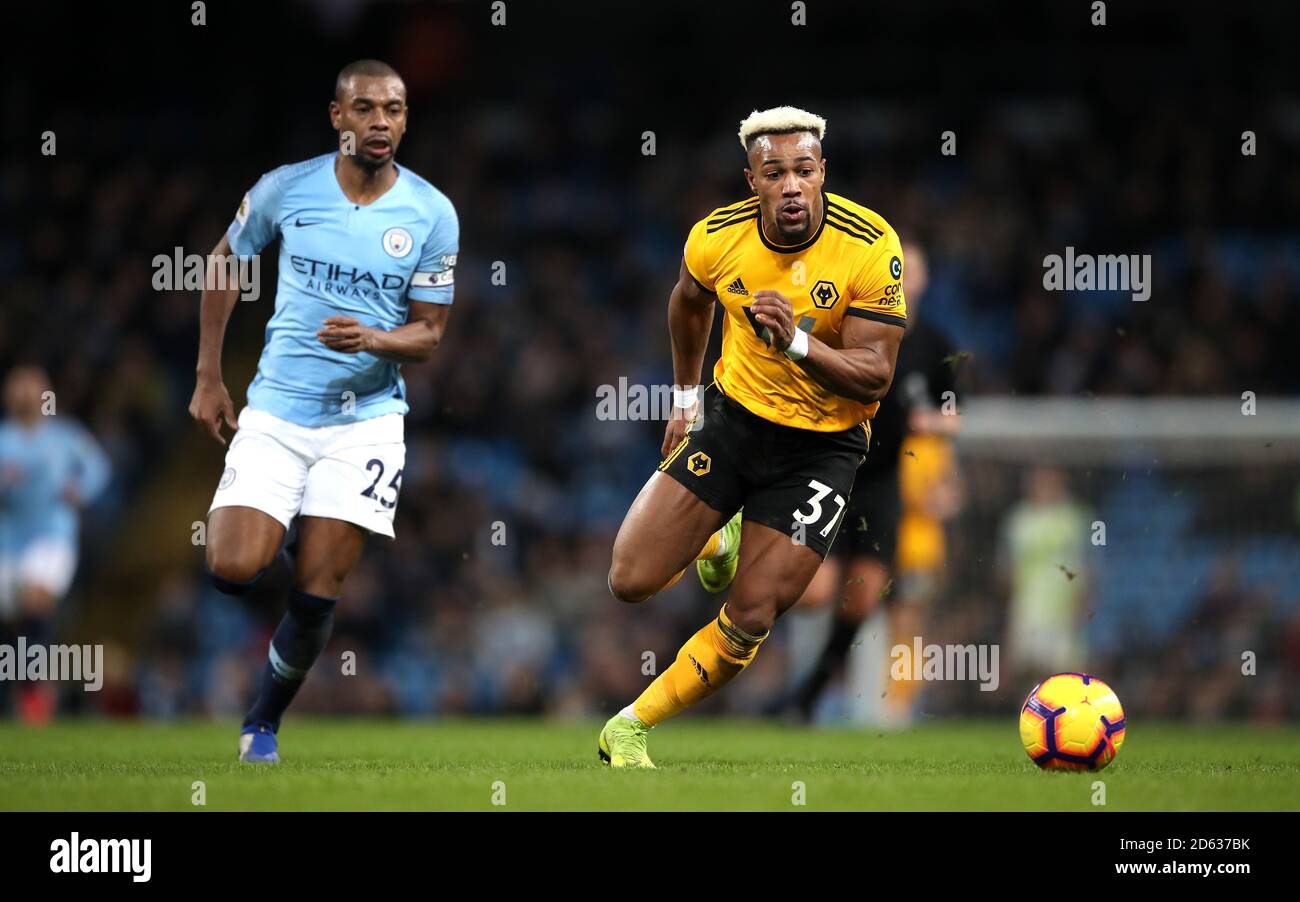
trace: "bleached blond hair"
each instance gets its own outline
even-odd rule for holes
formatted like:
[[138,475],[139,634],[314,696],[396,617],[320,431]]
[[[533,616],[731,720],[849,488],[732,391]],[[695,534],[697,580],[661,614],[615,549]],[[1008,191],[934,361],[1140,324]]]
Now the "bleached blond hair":
[[742,146],[748,153],[750,140],[762,134],[785,134],[806,131],[813,133],[819,141],[823,140],[826,130],[826,120],[822,117],[801,109],[790,106],[782,106],[760,111],[755,110],[741,122],[738,134]]

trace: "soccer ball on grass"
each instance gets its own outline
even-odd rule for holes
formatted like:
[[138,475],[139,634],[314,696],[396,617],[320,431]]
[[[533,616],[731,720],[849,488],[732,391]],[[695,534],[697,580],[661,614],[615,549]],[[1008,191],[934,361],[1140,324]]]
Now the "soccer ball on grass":
[[1023,704],[1020,715],[1020,733],[1026,753],[1042,769],[1099,770],[1107,766],[1116,756],[1124,740],[1126,723],[1123,711],[1115,692],[1101,679],[1081,673],[1062,673],[1051,676],[1034,687]]

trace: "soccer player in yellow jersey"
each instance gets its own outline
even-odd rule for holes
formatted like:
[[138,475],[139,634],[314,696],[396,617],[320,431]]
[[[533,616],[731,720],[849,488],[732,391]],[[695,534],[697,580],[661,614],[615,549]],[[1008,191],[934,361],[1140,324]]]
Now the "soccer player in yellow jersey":
[[[677,388],[663,446],[664,460],[639,493],[616,538],[609,577],[610,592],[625,602],[641,603],[675,581],[695,559],[708,589],[732,588],[719,615],[685,643],[675,659],[634,702],[610,719],[599,736],[600,759],[616,767],[652,767],[645,743],[650,728],[721,688],[749,665],[777,618],[800,598],[835,537],[870,437],[867,423],[890,386],[907,315],[901,283],[904,262],[898,235],[879,214],[824,189],[826,162],[821,154],[826,120],[790,106],[755,112],[741,123],[739,138],[749,161],[744,173],[753,197],[713,212],[692,228],[667,310]],[[724,306],[722,351],[710,386],[699,385],[716,300]]]

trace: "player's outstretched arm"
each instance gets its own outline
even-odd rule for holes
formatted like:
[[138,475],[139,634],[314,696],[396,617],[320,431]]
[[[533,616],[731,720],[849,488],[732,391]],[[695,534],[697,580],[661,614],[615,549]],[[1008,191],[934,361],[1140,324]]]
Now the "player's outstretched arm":
[[232,310],[242,290],[237,279],[233,287],[218,288],[223,282],[221,275],[231,251],[227,236],[223,236],[208,258],[205,284],[200,303],[200,339],[196,375],[196,386],[189,407],[189,413],[198,422],[222,445],[227,444],[221,432],[223,422],[233,430],[237,429],[234,406],[224,383],[221,361],[225,332]]
[[[683,259],[679,272],[679,278],[670,295],[668,307],[668,318],[675,384],[684,388],[699,385],[706,350],[714,316],[713,306],[717,295],[705,290],[689,272]],[[661,453],[666,457],[685,435],[688,423],[698,409],[698,404],[686,408],[674,406],[665,434]]]
[[[874,403],[886,395],[890,387],[904,330],[899,326],[855,316],[845,316],[841,329],[842,348],[834,348],[811,336],[807,336],[807,354],[797,364],[828,391],[864,404]],[[772,329],[774,348],[783,352],[789,347],[795,336],[791,303],[779,292],[765,290],[755,292],[752,310],[758,323]]]
[[386,330],[365,326],[353,317],[336,316],[326,319],[316,336],[327,348],[344,353],[368,353],[394,363],[420,363],[428,360],[443,336],[452,305],[411,301],[407,324],[391,330]]

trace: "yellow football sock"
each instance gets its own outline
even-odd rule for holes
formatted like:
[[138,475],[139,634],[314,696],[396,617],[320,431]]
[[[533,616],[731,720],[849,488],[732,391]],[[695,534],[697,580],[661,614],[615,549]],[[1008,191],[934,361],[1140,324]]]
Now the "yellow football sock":
[[[697,556],[695,560],[708,560],[717,555],[721,549],[722,541],[722,531],[720,530],[712,534]],[[690,568],[688,566],[673,576],[658,592],[662,592],[676,584]]]
[[749,635],[735,626],[727,615],[724,605],[718,617],[688,640],[678,653],[675,661],[655,679],[633,704],[633,714],[650,727],[676,714],[719,689],[747,667],[767,633],[757,637]]

